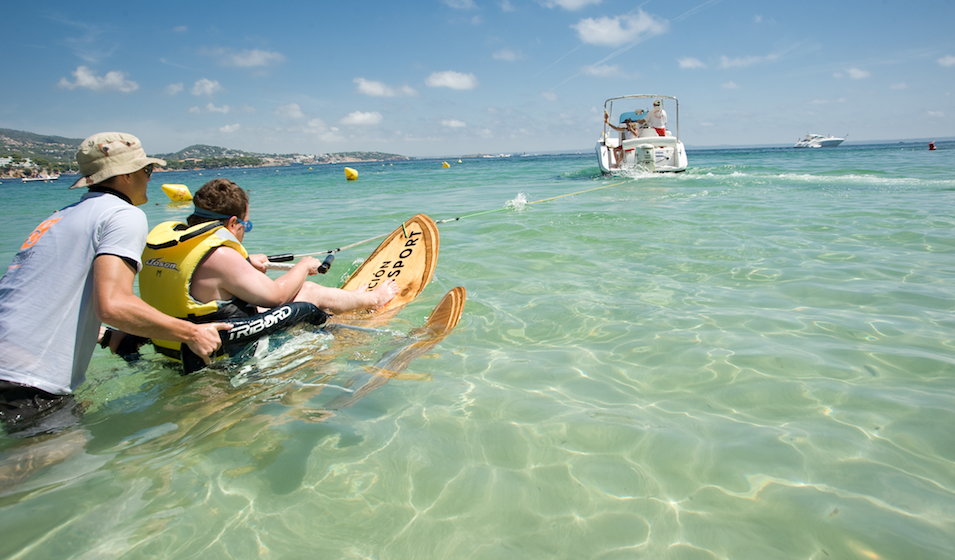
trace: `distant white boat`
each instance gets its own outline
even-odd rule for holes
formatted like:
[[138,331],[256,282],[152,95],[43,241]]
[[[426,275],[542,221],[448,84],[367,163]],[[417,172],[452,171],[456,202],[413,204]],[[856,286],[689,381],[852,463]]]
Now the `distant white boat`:
[[831,147],[835,147],[841,144],[846,139],[834,137],[832,135],[824,136],[816,134],[808,134],[804,139],[798,140],[794,147],[799,148],[810,148]]
[[[688,162],[684,146],[679,137],[679,103],[676,97],[645,94],[636,94],[606,99],[604,106],[604,127],[596,146],[596,153],[600,170],[604,174],[639,171],[646,172],[681,172],[687,170]],[[674,114],[670,115],[675,128],[668,125],[658,130],[650,127],[650,114],[652,101],[658,101]],[[622,111],[614,113],[614,102]],[[611,127],[610,122],[619,122],[620,126]],[[637,128],[619,132],[630,125]]]
[[22,182],[39,182],[54,181],[59,179],[59,174],[55,174],[53,175],[43,175],[27,177],[22,177]]

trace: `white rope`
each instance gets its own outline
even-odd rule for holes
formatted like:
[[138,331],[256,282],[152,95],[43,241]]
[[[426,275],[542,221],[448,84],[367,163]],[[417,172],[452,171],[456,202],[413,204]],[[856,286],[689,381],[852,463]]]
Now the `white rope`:
[[287,262],[277,263],[270,262],[266,262],[264,267],[268,270],[281,270],[286,271],[290,270],[294,267],[296,263]]

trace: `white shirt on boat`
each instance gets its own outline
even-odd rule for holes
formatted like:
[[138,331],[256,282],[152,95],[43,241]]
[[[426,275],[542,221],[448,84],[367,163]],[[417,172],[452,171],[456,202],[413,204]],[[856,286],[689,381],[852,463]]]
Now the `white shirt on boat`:
[[651,127],[658,129],[665,129],[667,122],[667,115],[664,109],[658,107],[651,110],[647,119]]

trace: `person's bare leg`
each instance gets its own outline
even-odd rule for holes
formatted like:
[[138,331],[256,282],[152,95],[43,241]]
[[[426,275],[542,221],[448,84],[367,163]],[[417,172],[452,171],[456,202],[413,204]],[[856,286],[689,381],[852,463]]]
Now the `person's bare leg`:
[[383,306],[396,296],[398,292],[398,285],[392,278],[380,283],[373,291],[367,291],[367,285],[360,286],[354,290],[344,290],[337,288],[330,288],[311,282],[306,282],[293,301],[302,301],[314,304],[321,309],[330,311],[334,313],[344,313],[352,311],[378,308]]

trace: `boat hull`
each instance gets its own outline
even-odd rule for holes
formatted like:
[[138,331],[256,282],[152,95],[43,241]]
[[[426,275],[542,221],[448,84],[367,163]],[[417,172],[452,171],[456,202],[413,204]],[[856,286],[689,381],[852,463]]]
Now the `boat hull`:
[[643,172],[668,173],[676,173],[685,171],[689,167],[684,144],[672,137],[648,137],[630,139],[623,142],[622,150],[616,152],[622,154],[622,159],[618,163],[615,153],[618,143],[614,138],[599,140],[595,148],[600,169],[603,174],[619,174]]

